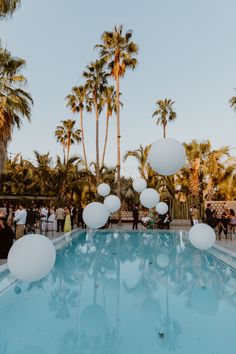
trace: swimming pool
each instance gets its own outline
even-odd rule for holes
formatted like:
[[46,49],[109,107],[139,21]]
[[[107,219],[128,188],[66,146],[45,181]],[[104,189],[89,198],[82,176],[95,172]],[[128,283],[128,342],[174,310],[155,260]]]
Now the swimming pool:
[[158,354],[174,352],[180,354],[236,354],[235,330],[236,326],[236,271],[208,253],[196,250],[182,237],[182,233],[169,231],[155,232],[120,232],[107,230],[98,231],[93,234],[80,233],[58,251],[56,264],[50,275],[42,281],[31,283],[17,282],[0,294],[0,354]]

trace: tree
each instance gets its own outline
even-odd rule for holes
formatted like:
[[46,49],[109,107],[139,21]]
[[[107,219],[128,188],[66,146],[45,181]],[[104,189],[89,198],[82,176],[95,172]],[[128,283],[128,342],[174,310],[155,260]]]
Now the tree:
[[104,70],[104,61],[100,60],[95,61],[90,63],[87,67],[85,71],[84,71],[83,75],[86,80],[86,84],[85,85],[89,95],[91,95],[91,100],[93,109],[95,113],[96,127],[96,173],[97,187],[99,184],[99,180],[100,178],[99,173],[100,169],[99,150],[99,118],[102,107],[102,94],[107,84],[107,74]]
[[11,16],[16,9],[20,6],[21,0],[0,0],[0,18],[6,18],[7,16]]
[[138,163],[138,169],[141,176],[143,178],[147,180],[148,180],[149,173],[150,169],[150,166],[148,162],[148,156],[151,146],[151,145],[144,147],[141,144],[139,148],[139,149],[134,150],[130,150],[125,153],[123,160],[125,161],[129,158],[127,157],[134,157]]
[[120,78],[124,76],[128,68],[135,69],[137,64],[137,60],[134,56],[138,53],[138,49],[137,44],[131,41],[132,35],[132,31],[127,31],[124,35],[122,26],[117,27],[115,26],[113,31],[106,31],[102,34],[101,38],[102,44],[96,45],[95,47],[100,49],[100,55],[101,59],[105,61],[110,69],[110,73],[115,80],[116,84],[116,103],[117,125],[117,187],[118,197],[121,198],[121,181],[120,177],[121,169],[121,154],[120,141],[121,137],[120,128],[120,104],[119,100],[120,96]]
[[83,152],[86,169],[88,168],[87,158],[85,146],[84,132],[83,119],[83,112],[86,105],[87,111],[89,110],[88,99],[87,88],[84,86],[80,86],[78,87],[73,87],[72,89],[72,93],[70,94],[66,97],[67,101],[67,107],[68,105],[71,109],[73,113],[79,112],[80,116],[80,119],[81,135]]
[[173,109],[173,105],[175,102],[170,99],[166,99],[162,100],[158,100],[156,103],[157,105],[157,109],[154,112],[152,117],[157,116],[157,125],[160,124],[163,126],[163,137],[166,138],[166,129],[168,122],[170,122],[176,119],[176,113]]
[[235,96],[231,97],[231,99],[229,101],[231,108],[233,108],[236,112],[236,96]]
[[[108,138],[109,126],[109,120],[113,113],[113,111],[116,111],[116,96],[114,86],[109,86],[107,87],[106,87],[103,93],[102,99],[103,101],[103,105],[107,106],[106,107],[106,128],[104,145],[102,159],[101,166],[105,165],[104,164],[106,151]],[[121,101],[120,104],[121,105],[122,105]]]
[[6,157],[7,146],[11,139],[14,127],[20,128],[22,122],[20,118],[26,118],[30,121],[31,111],[31,106],[33,102],[30,94],[23,90],[23,86],[26,82],[26,78],[20,74],[25,65],[25,61],[20,58],[12,57],[10,52],[0,46],[0,174],[3,167],[3,163]]
[[60,142],[63,146],[63,150],[66,150],[65,162],[67,162],[69,158],[70,146],[76,142],[79,143],[81,140],[81,131],[80,129],[74,130],[74,126],[76,122],[76,121],[68,119],[69,120],[60,121],[62,122],[62,126],[57,126],[55,133],[58,142]]

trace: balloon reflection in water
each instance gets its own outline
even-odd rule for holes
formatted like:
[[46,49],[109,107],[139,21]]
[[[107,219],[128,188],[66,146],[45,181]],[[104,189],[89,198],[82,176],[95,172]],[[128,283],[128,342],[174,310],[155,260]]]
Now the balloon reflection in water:
[[217,313],[219,304],[219,300],[215,292],[211,289],[203,287],[195,287],[192,292],[190,302],[191,300],[191,306],[195,312],[196,311],[199,314],[205,316],[213,316]]
[[106,314],[104,308],[99,305],[95,304],[86,307],[81,314],[80,324],[80,328],[81,332],[85,334],[89,337],[100,337],[104,335],[106,329],[106,325],[107,321]]

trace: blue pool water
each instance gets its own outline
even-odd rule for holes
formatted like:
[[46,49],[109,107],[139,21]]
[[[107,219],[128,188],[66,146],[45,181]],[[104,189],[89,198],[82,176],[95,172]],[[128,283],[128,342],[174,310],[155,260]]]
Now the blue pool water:
[[236,271],[211,255],[198,251],[182,238],[181,233],[167,232],[126,232],[98,231],[94,234],[80,233],[58,252],[56,264],[50,275],[44,280],[30,284],[18,282],[0,294],[0,354],[160,354],[165,353],[190,354],[236,354]]

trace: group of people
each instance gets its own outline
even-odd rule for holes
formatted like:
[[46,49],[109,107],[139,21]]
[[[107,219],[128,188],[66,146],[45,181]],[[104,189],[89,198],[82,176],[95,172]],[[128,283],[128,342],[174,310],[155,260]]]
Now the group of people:
[[224,208],[222,212],[219,214],[217,214],[216,210],[214,210],[211,204],[212,203],[208,203],[205,212],[206,219],[206,223],[217,231],[219,235],[221,235],[222,231],[227,239],[228,232],[229,230],[233,230],[236,225],[236,217],[235,212],[232,208],[230,209]]
[[25,234],[30,233],[35,233],[38,228],[42,232],[48,231],[67,232],[71,231],[76,223],[78,227],[84,228],[84,224],[82,216],[83,208],[79,206],[78,208],[72,205],[69,207],[64,207],[63,208],[61,204],[58,208],[43,206],[39,207],[35,206],[26,207],[22,203],[14,208],[11,204],[9,207],[0,207],[2,217],[9,227],[11,227],[15,235],[15,238],[18,239]]
[[[171,216],[170,216],[169,212],[166,213],[162,215],[158,214],[155,208],[152,209],[151,208],[147,216],[143,217],[141,220],[142,224],[149,229],[154,229],[154,228],[158,229],[162,229],[164,228],[169,229],[170,224],[171,220]],[[139,210],[138,205],[134,205],[132,212],[133,218],[133,229],[137,229],[138,228],[139,218]]]

